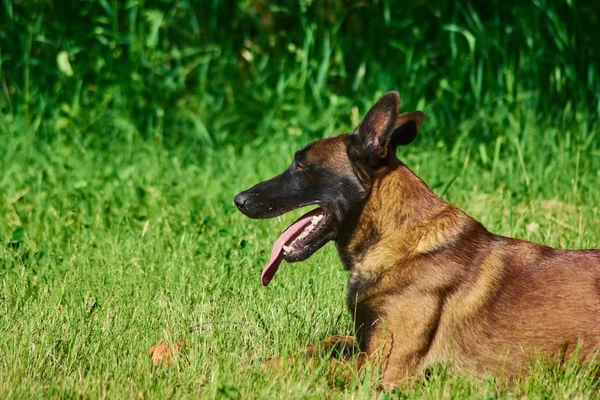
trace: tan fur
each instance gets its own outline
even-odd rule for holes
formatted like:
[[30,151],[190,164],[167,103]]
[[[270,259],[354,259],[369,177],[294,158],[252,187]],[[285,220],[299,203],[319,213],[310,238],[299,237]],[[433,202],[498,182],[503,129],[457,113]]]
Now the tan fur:
[[[525,241],[498,236],[488,232],[480,223],[438,197],[404,165],[397,161],[381,171],[373,181],[370,195],[361,212],[352,235],[337,244],[342,258],[353,259],[348,295],[349,309],[353,312],[360,351],[380,364],[385,386],[395,386],[433,365],[451,363],[454,367],[480,376],[489,373],[510,376],[526,370],[532,357],[544,356],[553,359],[571,355],[579,342],[581,359],[589,361],[595,356],[600,344],[600,250],[574,251],[558,250]],[[365,248],[364,241],[373,241]]]

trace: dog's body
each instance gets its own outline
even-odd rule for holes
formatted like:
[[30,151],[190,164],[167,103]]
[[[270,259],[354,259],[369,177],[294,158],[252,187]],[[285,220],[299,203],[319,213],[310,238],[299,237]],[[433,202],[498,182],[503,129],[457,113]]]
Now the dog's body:
[[568,356],[581,340],[581,355],[591,359],[600,344],[600,251],[560,251],[532,243],[491,234],[478,222],[436,196],[406,167],[398,163],[376,181],[354,232],[337,243],[340,254],[352,271],[348,291],[348,306],[354,314],[357,338],[361,350],[370,355],[380,353],[385,382],[394,384],[433,364],[445,363],[477,373],[513,374],[528,366],[529,358],[537,353],[549,356]]
[[[552,359],[571,355],[576,348],[580,358],[590,362],[600,346],[600,250],[559,250],[525,241],[491,234],[478,222],[437,196],[395,156],[395,146],[412,142],[425,116],[419,112],[397,115],[398,95],[391,91],[373,107],[355,132],[317,141],[298,153],[289,171],[236,196],[236,204],[246,214],[253,217],[272,217],[306,204],[319,204],[321,208],[310,214],[313,222],[301,219],[282,235],[263,274],[263,285],[271,280],[282,258],[291,262],[305,259],[330,240],[334,240],[345,268],[351,271],[347,296],[348,307],[354,318],[357,343],[361,353],[379,363],[385,385],[394,386],[435,364],[446,364],[477,374],[513,375],[527,369],[531,357],[543,356]],[[326,343],[348,342],[348,338],[341,337]]]

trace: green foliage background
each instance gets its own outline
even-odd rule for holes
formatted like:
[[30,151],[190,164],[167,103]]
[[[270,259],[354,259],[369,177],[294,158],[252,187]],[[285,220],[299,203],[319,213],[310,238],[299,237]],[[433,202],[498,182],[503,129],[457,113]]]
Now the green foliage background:
[[[92,129],[94,136],[116,137],[120,133],[159,137],[170,145],[183,143],[214,148],[226,143],[242,143],[258,136],[269,137],[283,129],[271,120],[280,119],[313,137],[323,136],[323,124],[314,123],[323,112],[346,123],[350,106],[371,101],[374,93],[397,88],[410,107],[426,106],[444,129],[437,136],[450,143],[457,134],[456,127],[467,118],[505,106],[516,116],[524,108],[552,117],[568,108],[569,114],[597,118],[600,90],[599,11],[594,1],[561,0],[457,2],[327,1],[272,2],[264,1],[214,1],[4,0],[0,28],[4,112],[23,113],[30,124],[42,117],[41,136],[54,137],[59,132],[70,137]],[[486,121],[482,121],[477,140],[493,139],[486,130]]]
[[[358,377],[346,384],[326,374],[326,358],[315,374],[301,362],[283,371],[266,371],[260,367],[267,357],[292,354],[329,335],[351,333],[351,321],[343,303],[346,276],[331,245],[299,265],[283,266],[268,290],[260,287],[258,276],[275,237],[299,212],[269,221],[250,221],[235,210],[232,199],[237,192],[286,168],[295,149],[314,139],[352,130],[368,107],[386,90],[400,91],[403,111],[422,109],[427,116],[417,141],[401,150],[401,158],[438,193],[483,222],[491,231],[566,248],[600,248],[600,45],[600,7],[595,0],[486,1],[330,1],[1,0],[0,9],[0,398],[47,397],[376,398],[499,398],[598,397],[597,367],[535,365],[534,373],[511,384],[451,375],[442,369],[414,387],[401,389],[393,395],[377,392],[378,383]],[[146,352],[156,341],[175,342],[183,336],[187,343],[170,368],[152,368]],[[200,332],[188,333],[186,327],[200,323]]]

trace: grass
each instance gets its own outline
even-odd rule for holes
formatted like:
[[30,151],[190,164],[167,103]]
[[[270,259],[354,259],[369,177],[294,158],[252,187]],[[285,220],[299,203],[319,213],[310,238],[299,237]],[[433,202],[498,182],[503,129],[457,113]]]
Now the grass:
[[[344,304],[346,277],[331,243],[303,264],[284,265],[268,289],[260,286],[259,277],[274,238],[299,212],[269,221],[248,220],[235,210],[231,199],[237,192],[283,169],[308,137],[281,132],[266,141],[262,136],[244,147],[227,146],[190,160],[190,146],[166,148],[160,140],[131,139],[104,143],[60,137],[43,141],[32,127],[26,128],[20,118],[8,118],[0,131],[0,239],[0,398],[60,397],[325,398],[389,398],[391,394],[376,392],[377,383],[356,378],[346,386],[324,373],[307,370],[300,362],[287,370],[266,371],[260,363],[270,356],[295,354],[306,346],[332,334],[351,334],[351,321]],[[535,113],[523,113],[518,123],[507,109],[463,121],[452,145],[430,140],[446,128],[435,118],[435,109],[424,108],[429,115],[417,141],[400,153],[401,158],[440,194],[483,222],[491,231],[560,247],[591,248],[600,244],[600,150],[597,131],[588,131],[586,121],[562,127],[563,114],[542,122]],[[479,382],[441,370],[418,386],[393,393],[403,398],[599,398],[598,381],[593,379],[593,369],[572,365],[565,369],[538,364],[533,375],[510,385],[490,380]],[[182,351],[169,367],[153,367],[147,353],[153,342],[174,343],[180,338],[186,339]],[[483,125],[496,140],[485,142],[474,139],[469,133]],[[189,334],[188,327],[202,323],[201,329]],[[341,124],[332,118],[327,131]],[[342,129],[351,129],[351,123],[342,122]]]
[[[428,115],[417,142],[401,150],[400,157],[437,192],[497,232],[564,248],[600,248],[600,82],[598,5],[590,0],[411,2],[317,2],[177,0],[172,2],[99,0],[4,0],[0,7],[0,398],[60,397],[355,398],[392,397],[376,391],[377,382],[357,378],[345,386],[322,370],[308,371],[300,362],[284,370],[267,371],[260,365],[267,357],[292,354],[331,334],[351,334],[351,320],[344,303],[346,276],[331,243],[303,264],[284,265],[268,289],[260,286],[259,277],[273,240],[300,212],[267,221],[250,221],[235,210],[232,199],[237,192],[286,168],[295,149],[315,139],[353,129],[368,106],[386,90],[400,90],[404,110],[422,109]],[[395,392],[393,396],[405,398],[600,398],[593,368],[570,365],[565,369],[539,364],[532,375],[509,385],[491,380],[480,382],[439,370],[420,385]],[[153,368],[147,353],[154,342],[174,343],[184,337],[184,349],[168,368]],[[202,329],[189,333],[187,327],[198,324]]]

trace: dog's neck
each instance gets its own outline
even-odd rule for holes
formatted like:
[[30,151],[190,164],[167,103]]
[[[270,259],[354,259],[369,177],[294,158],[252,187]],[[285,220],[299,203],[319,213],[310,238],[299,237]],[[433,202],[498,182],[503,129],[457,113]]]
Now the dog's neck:
[[400,162],[394,162],[373,179],[370,194],[363,207],[358,214],[352,226],[343,228],[348,233],[336,244],[345,268],[364,275],[369,275],[371,271],[378,274],[416,257],[451,245],[468,224],[479,224],[462,211],[438,197],[429,187],[408,168]]

